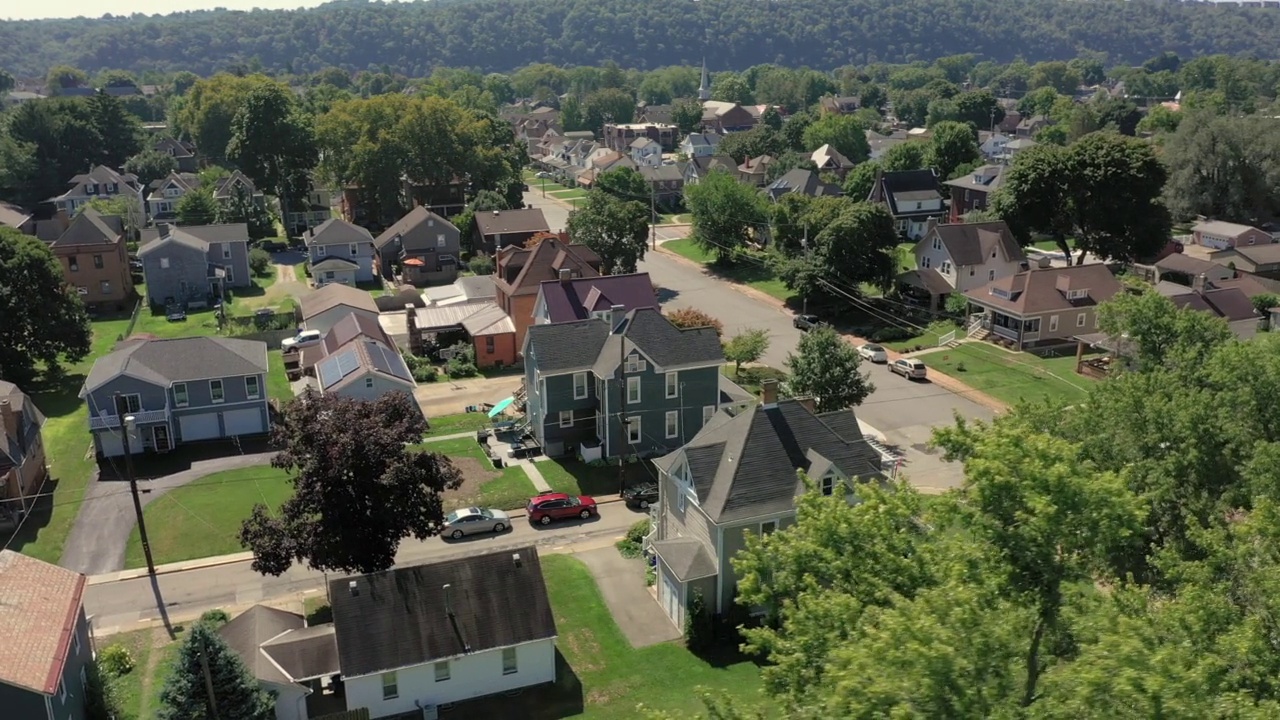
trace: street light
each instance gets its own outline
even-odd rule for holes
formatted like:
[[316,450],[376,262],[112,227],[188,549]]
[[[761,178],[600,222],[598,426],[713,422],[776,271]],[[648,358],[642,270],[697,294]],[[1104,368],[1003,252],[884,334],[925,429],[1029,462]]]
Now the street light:
[[132,462],[132,449],[130,445],[130,436],[136,427],[136,416],[132,414],[124,414],[127,410],[127,402],[123,396],[116,394],[115,399],[117,415],[123,415],[121,426],[122,434],[122,445],[126,475],[126,479],[129,483],[142,545],[150,576],[156,574],[155,566],[147,533]]

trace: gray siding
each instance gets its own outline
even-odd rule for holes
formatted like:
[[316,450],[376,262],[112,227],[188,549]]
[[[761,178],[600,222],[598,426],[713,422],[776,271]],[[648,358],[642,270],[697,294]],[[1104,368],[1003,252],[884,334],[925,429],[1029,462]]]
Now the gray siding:
[[[425,271],[432,272],[439,270],[439,256],[444,255],[451,255],[456,259],[460,257],[460,235],[456,228],[445,222],[435,223],[433,218],[427,223],[420,223],[402,237],[403,257],[420,257],[426,262]],[[439,238],[442,234],[444,238],[443,246],[439,245]],[[393,247],[395,243],[388,243],[388,247]]]
[[[232,242],[228,243],[211,243],[207,258],[210,263],[221,266],[231,266],[232,281],[227,283],[229,287],[246,287],[252,285],[252,278],[248,260],[248,247],[246,242]],[[229,244],[232,256],[228,259],[224,257],[223,246]]]
[[70,642],[67,659],[63,667],[62,681],[65,691],[65,701],[56,690],[51,697],[37,692],[0,683],[0,704],[4,717],[26,720],[36,720],[46,718],[50,720],[83,720],[87,717],[84,704],[86,694],[81,681],[81,671],[92,663],[91,640],[85,615],[82,607],[78,614],[74,637]]
[[[736,594],[736,586],[739,578],[732,565],[732,560],[746,545],[746,534],[759,535],[761,521],[756,521],[733,525],[717,526],[717,530],[721,535],[721,546],[722,554],[718,561],[720,581],[723,587],[720,608],[715,611],[722,613],[731,608]],[[794,524],[794,512],[777,518],[779,530]],[[713,598],[708,598],[708,606],[715,607],[717,601]]]
[[[336,257],[355,262],[359,266],[356,270],[356,282],[367,282],[375,279],[373,268],[374,247],[371,242],[357,243],[357,255],[351,256],[349,250],[349,244],[343,243],[324,245],[313,245],[308,248],[309,261],[313,265],[323,261],[326,257]],[[322,246],[327,254],[321,255],[319,250]]]
[[[336,394],[342,397],[348,397],[366,400],[375,400],[384,394],[390,392],[398,391],[412,394],[413,388],[407,387],[404,383],[392,380],[382,375],[366,370],[348,384],[343,386],[337,390]],[[373,378],[373,386],[368,388],[365,378]]]
[[[714,530],[714,526],[692,500],[687,500],[684,511],[680,511],[677,499],[677,484],[665,471],[660,476],[660,521],[657,539],[663,540],[681,537],[695,539],[702,543],[713,560],[717,558]],[[714,598],[708,598],[709,604],[714,604]]]
[[[244,376],[231,376],[217,379],[223,381],[223,403],[213,403],[209,379],[187,381],[188,406],[184,408],[176,408],[176,401],[173,400],[173,389],[169,388],[167,392],[171,405],[175,407],[175,414],[189,414],[193,411],[198,412],[213,407],[246,402],[250,402]],[[259,389],[257,401],[266,401],[266,375],[258,374]]]
[[[148,302],[152,305],[162,305],[171,300],[180,303],[207,301],[211,293],[208,275],[208,259],[206,254],[191,247],[174,242],[170,242],[142,257],[144,277]],[[168,268],[160,267],[165,258],[168,262]]]
[[[574,399],[572,374],[544,377],[540,392],[545,392],[547,412],[545,417],[538,418],[542,425],[541,437],[544,447],[550,448],[558,444],[564,449],[560,452],[576,452],[576,446],[582,442],[596,439],[596,416],[598,409],[594,376],[587,370],[586,374],[587,398]],[[573,411],[574,422],[572,427],[560,428],[559,421],[561,411]]]
[[[672,451],[684,445],[703,427],[703,407],[717,405],[719,398],[719,366],[677,371],[678,380],[677,397],[667,398],[665,373],[655,373],[651,365],[647,363],[645,372],[624,375],[622,366],[609,381],[606,390],[609,394],[610,416],[608,420],[609,450],[612,455],[625,454],[637,454],[645,456]],[[629,419],[640,418],[640,441],[631,447],[627,447],[627,437],[616,409],[619,399],[626,400],[626,377],[641,377],[641,398],[639,403],[624,403],[621,409]],[[669,410],[679,412],[679,423],[677,437],[666,438],[666,414]]]
[[165,410],[167,406],[166,388],[123,374],[87,395],[86,401],[91,416],[115,414],[114,396],[116,392],[123,395],[138,394],[142,411]]

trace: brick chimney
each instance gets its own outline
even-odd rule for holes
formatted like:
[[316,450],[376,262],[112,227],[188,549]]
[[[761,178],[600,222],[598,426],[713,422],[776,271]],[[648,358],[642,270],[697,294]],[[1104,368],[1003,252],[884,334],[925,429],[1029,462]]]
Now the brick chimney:
[[1191,288],[1198,293],[1203,293],[1209,289],[1207,275],[1203,273],[1198,273],[1192,280]]
[[763,380],[761,385],[762,405],[764,409],[776,408],[778,397],[777,380],[773,379]]
[[20,422],[19,414],[13,407],[8,399],[0,400],[0,421],[2,421],[5,435],[13,438],[21,445],[22,438],[19,427]]
[[570,268],[564,267],[565,268],[560,268],[558,272],[559,276],[559,281],[563,284],[568,284],[572,277],[572,272]]

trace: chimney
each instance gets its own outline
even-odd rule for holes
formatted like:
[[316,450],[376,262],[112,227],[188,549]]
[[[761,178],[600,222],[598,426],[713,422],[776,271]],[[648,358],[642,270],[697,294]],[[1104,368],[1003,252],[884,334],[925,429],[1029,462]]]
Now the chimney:
[[558,272],[560,282],[567,284],[571,278],[572,273],[570,268],[560,268]]
[[358,585],[356,580],[350,580],[348,584],[349,593],[353,597],[359,597],[359,592]]
[[1195,276],[1192,280],[1192,289],[1198,293],[1203,293],[1209,289],[1207,274],[1201,273]]
[[938,224],[937,218],[933,217],[929,217],[926,222],[925,235],[927,236]]
[[0,420],[2,420],[4,432],[7,437],[13,438],[21,445],[23,438],[20,432],[18,413],[14,410],[12,405],[8,399],[4,399],[0,401]]
[[769,379],[762,382],[761,386],[762,400],[762,407],[765,409],[776,408],[777,404],[777,379]]
[[796,402],[797,402],[811,413],[816,414],[816,403],[814,397],[804,397],[800,398],[796,398]]
[[519,553],[512,553],[511,557],[513,564],[517,569],[523,567],[522,559]]
[[1047,269],[1051,267],[1051,260],[1048,256],[1044,255],[1037,256],[1037,268],[1042,269]]

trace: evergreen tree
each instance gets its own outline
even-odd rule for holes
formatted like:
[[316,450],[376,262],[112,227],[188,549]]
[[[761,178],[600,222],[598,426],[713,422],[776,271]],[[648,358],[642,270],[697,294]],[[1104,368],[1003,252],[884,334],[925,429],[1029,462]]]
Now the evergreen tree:
[[[215,717],[242,720],[269,720],[275,716],[272,694],[260,688],[240,657],[230,648],[210,625],[196,622],[181,647],[174,667],[161,692],[157,719],[162,720],[207,720]],[[204,663],[209,668],[216,714],[212,709],[204,674]]]

